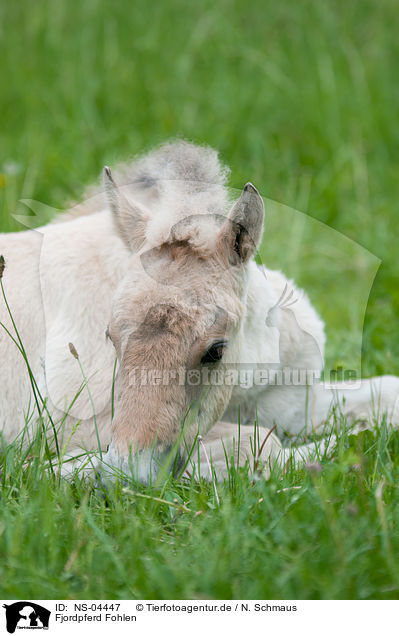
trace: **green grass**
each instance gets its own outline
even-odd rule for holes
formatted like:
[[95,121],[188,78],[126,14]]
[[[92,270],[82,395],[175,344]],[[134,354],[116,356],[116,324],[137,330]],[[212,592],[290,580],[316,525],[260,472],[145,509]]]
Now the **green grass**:
[[218,484],[219,506],[212,484],[168,481],[160,491],[136,486],[111,488],[106,501],[93,487],[93,482],[78,477],[71,483],[46,475],[40,455],[40,442],[32,447],[30,464],[23,466],[20,453],[6,452],[3,467],[2,507],[0,520],[1,594],[3,598],[234,598],[395,598],[399,597],[398,533],[394,531],[399,521],[397,498],[399,436],[388,432],[384,424],[375,435],[368,431],[357,436],[342,435],[332,459],[305,470],[289,468],[284,476],[276,470],[269,481],[251,481],[245,468],[231,471],[230,483]]
[[[397,3],[393,0],[350,2],[287,2],[225,0],[193,4],[175,0],[169,2],[68,0],[11,3],[0,0],[0,230],[21,229],[11,214],[27,212],[19,200],[30,197],[61,209],[99,175],[101,168],[177,135],[216,147],[232,169],[231,185],[238,188],[250,179],[271,202],[261,255],[266,264],[282,268],[305,288],[328,324],[328,366],[362,367],[363,376],[399,371],[397,255],[396,221],[399,196],[398,21]],[[20,450],[12,448],[3,454],[0,524],[0,597],[87,597],[386,598],[399,597],[397,475],[399,466],[397,433],[387,435],[384,426],[375,436],[364,434],[357,440],[343,436],[333,461],[323,461],[321,474],[292,469],[285,475],[252,484],[243,470],[231,484],[219,485],[220,508],[210,485],[168,483],[161,499],[183,501],[191,512],[114,490],[108,506],[83,479],[71,485],[44,474],[39,451],[26,467]],[[330,227],[348,237],[362,248],[335,234]],[[378,257],[382,261],[370,293]]]

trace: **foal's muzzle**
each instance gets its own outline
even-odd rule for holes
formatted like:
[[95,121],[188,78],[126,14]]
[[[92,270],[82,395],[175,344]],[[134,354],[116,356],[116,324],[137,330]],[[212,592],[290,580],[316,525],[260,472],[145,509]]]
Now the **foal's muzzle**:
[[103,456],[103,460],[100,464],[99,471],[103,483],[107,481],[113,482],[119,479],[126,482],[131,480],[140,482],[145,485],[155,484],[170,474],[178,475],[183,465],[183,460],[178,450],[171,447],[161,450],[154,448],[145,449],[127,454],[121,455],[112,443],[111,443],[106,454]]

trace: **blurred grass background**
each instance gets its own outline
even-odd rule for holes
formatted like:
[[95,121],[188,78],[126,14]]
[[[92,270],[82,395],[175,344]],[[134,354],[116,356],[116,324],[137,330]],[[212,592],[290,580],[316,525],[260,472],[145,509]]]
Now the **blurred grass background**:
[[[195,5],[177,0],[168,3],[118,0],[112,2],[67,0],[9,3],[0,1],[0,230],[21,229],[10,215],[21,210],[20,198],[32,198],[60,208],[80,196],[85,185],[97,178],[104,163],[111,164],[177,135],[216,147],[232,169],[231,186],[240,188],[247,179],[253,181],[264,196],[309,215],[351,238],[383,261],[367,306],[363,344],[363,374],[398,372],[399,352],[395,317],[398,312],[396,221],[399,196],[398,14],[396,1],[350,3],[339,0],[320,3],[310,0],[301,3],[255,0],[249,4],[239,0],[204,1]],[[306,243],[302,233],[297,234],[296,261],[292,261],[296,230],[289,214],[280,206],[281,225],[269,207],[272,231],[266,234],[262,252],[264,262],[274,267],[282,266],[304,286],[326,321],[329,339],[328,364],[357,368],[359,341],[365,308],[359,300],[367,292],[375,263],[356,258],[351,248],[316,259],[316,267],[303,266],[318,238],[308,226]],[[320,233],[319,250],[329,243],[328,233]]]

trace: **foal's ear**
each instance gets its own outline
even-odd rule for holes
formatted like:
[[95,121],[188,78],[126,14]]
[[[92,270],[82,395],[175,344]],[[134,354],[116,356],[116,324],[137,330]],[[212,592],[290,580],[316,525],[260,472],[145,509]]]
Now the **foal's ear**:
[[246,263],[255,253],[260,243],[263,231],[264,213],[264,206],[262,198],[257,190],[249,181],[245,186],[238,201],[233,205],[223,226],[221,232],[221,239],[225,245],[227,245],[229,261],[233,264]]
[[150,216],[148,212],[144,207],[137,203],[131,204],[126,198],[117,186],[113,178],[109,167],[105,166],[103,172],[103,183],[109,206],[118,232],[125,243],[131,250],[135,251],[140,249],[145,240],[145,229]]

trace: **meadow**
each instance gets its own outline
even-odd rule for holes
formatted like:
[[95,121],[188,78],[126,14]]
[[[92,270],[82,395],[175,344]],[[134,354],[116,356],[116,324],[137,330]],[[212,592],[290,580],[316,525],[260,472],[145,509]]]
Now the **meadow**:
[[[399,309],[396,230],[399,193],[398,14],[395,0],[355,3],[339,1],[315,2],[219,0],[191,4],[178,0],[168,2],[73,0],[10,3],[0,0],[0,232],[24,229],[12,215],[29,213],[20,199],[34,199],[61,210],[81,196],[86,186],[99,177],[101,169],[171,138],[182,137],[217,148],[231,170],[231,188],[239,188],[250,179],[266,200],[267,222],[260,257],[269,267],[281,268],[304,288],[326,322],[328,369],[351,368],[365,376],[399,373],[399,346],[395,322]],[[399,598],[399,434],[384,423],[359,435],[341,434],[332,458],[319,457],[314,466],[274,471],[269,481],[251,479],[248,468],[230,470],[230,480],[217,484],[217,498],[212,484],[168,480],[161,489],[116,485],[105,500],[88,479],[78,476],[70,483],[45,470],[45,448],[40,435],[28,453],[16,444],[0,452],[0,598],[183,598],[327,598]]]

